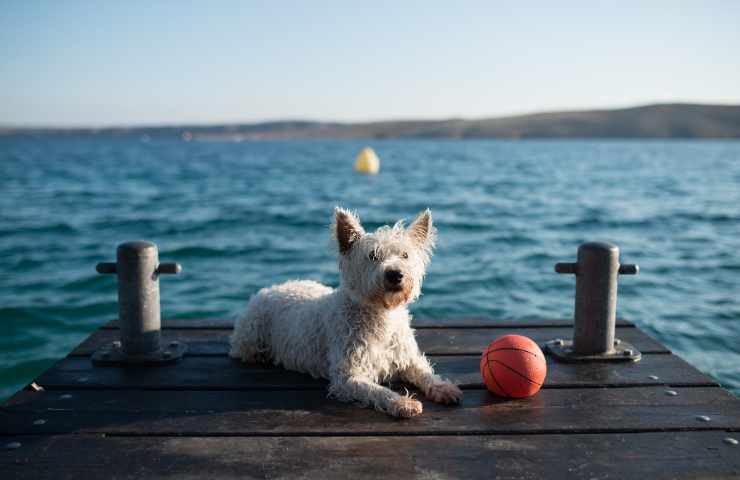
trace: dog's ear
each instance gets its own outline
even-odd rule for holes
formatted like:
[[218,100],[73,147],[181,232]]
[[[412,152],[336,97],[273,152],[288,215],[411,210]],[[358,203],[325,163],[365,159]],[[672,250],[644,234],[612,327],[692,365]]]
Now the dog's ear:
[[337,241],[340,253],[344,254],[348,252],[354,243],[365,234],[365,232],[358,217],[354,213],[336,206],[335,211],[334,235]]
[[419,214],[409,227],[407,232],[409,237],[417,247],[430,251],[434,246],[436,239],[436,230],[433,225],[431,211],[427,209]]

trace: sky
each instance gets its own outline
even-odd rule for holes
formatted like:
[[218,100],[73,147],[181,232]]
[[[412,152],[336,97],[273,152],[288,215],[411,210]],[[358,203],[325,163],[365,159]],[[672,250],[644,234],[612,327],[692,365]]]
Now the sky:
[[740,104],[740,1],[497,2],[493,1],[299,1],[64,1],[0,0],[0,126],[91,126],[230,123],[286,119],[357,121],[388,119],[479,118],[551,110],[621,107],[660,102],[688,102]]

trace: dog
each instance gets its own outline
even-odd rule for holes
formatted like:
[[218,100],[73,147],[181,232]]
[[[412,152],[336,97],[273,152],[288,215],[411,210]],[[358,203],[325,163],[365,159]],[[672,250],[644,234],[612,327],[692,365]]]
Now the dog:
[[384,226],[371,233],[366,233],[356,215],[337,206],[331,231],[338,253],[340,286],[334,289],[313,281],[295,280],[260,290],[250,301],[244,314],[239,317],[230,340],[230,355],[245,362],[266,362],[329,380],[329,396],[338,400],[373,407],[394,417],[407,418],[422,414],[422,403],[408,394],[402,395],[381,384],[396,378],[416,386],[431,400],[445,404],[460,404],[463,394],[457,386],[435,374],[429,361],[419,349],[410,325],[411,317],[406,306],[419,298],[423,279],[435,245],[436,234],[430,209],[420,213],[406,229],[402,220],[391,226]]

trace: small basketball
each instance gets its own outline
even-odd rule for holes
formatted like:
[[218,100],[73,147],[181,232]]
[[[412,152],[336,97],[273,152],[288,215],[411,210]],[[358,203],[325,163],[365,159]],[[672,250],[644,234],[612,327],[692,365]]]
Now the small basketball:
[[481,357],[480,368],[483,380],[489,391],[501,397],[520,398],[531,396],[538,392],[545,380],[547,369],[545,358],[543,353],[537,344],[529,338],[521,335],[504,335],[491,342]]

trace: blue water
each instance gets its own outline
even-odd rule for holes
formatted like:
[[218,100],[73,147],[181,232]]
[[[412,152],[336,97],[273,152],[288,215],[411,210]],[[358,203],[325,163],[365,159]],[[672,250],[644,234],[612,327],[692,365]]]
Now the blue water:
[[115,278],[95,274],[95,263],[113,259],[117,243],[131,239],[148,239],[159,243],[161,259],[181,262],[183,274],[162,280],[162,316],[182,318],[231,316],[260,287],[300,276],[336,285],[338,279],[327,228],[335,204],[357,209],[368,228],[432,208],[440,239],[421,300],[411,308],[418,317],[468,316],[566,318],[572,316],[574,278],[553,273],[554,262],[573,260],[579,243],[600,238],[620,245],[623,261],[639,263],[641,274],[621,279],[618,315],[632,320],[702,370],[714,376],[736,393],[740,388],[740,142],[700,141],[371,141],[382,160],[381,174],[372,178],[352,172],[353,157],[369,142],[341,141],[309,141],[217,143],[89,137],[85,138],[0,138],[0,399],[10,394],[67,353],[100,324],[116,316]]

